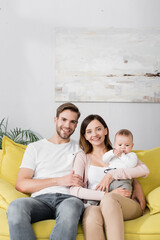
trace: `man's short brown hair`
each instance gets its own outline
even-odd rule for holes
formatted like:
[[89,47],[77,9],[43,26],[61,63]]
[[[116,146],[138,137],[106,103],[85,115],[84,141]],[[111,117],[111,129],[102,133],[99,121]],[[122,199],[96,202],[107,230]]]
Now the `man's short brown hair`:
[[65,110],[70,110],[76,113],[77,113],[77,118],[78,120],[80,116],[80,112],[77,106],[76,106],[70,102],[66,102],[68,103],[65,103],[61,105],[57,108],[56,115],[57,119],[59,117],[60,113],[61,113]]

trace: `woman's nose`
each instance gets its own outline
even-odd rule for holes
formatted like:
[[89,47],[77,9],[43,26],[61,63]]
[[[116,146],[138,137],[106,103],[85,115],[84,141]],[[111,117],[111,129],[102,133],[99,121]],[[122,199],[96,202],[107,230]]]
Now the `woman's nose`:
[[92,136],[96,136],[97,135],[96,131],[92,131]]

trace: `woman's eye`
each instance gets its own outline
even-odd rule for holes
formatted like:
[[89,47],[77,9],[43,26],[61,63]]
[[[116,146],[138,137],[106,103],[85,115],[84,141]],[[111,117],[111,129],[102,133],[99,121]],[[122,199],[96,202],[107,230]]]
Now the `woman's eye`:
[[87,134],[90,134],[91,132],[92,131],[87,131]]

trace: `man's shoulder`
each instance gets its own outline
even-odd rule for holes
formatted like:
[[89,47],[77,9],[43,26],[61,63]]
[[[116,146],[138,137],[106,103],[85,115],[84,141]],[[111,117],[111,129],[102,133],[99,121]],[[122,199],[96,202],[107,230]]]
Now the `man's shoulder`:
[[73,139],[70,139],[70,144],[71,146],[76,152],[80,150],[79,145],[77,141]]
[[76,140],[72,139],[70,139],[70,143],[73,145],[78,145],[78,142]]
[[32,148],[36,147],[35,148],[43,145],[48,141],[44,138],[42,139],[41,139],[37,141],[30,143],[27,145],[27,148],[31,148],[34,147]]

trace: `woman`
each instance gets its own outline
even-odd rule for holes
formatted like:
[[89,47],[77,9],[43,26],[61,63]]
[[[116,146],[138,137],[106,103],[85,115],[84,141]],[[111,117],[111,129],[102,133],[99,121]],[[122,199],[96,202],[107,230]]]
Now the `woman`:
[[[74,166],[75,173],[83,177],[84,181],[84,187],[71,187],[71,194],[72,194],[82,199],[91,201],[91,202],[84,212],[83,221],[83,227],[86,240],[105,240],[105,232],[108,240],[124,240],[124,225],[123,220],[127,220],[136,218],[142,215],[142,210],[140,204],[136,201],[130,198],[131,193],[127,190],[120,188],[116,189],[109,193],[108,192],[108,185],[115,179],[123,179],[147,176],[149,172],[148,168],[139,159],[138,165],[134,168],[119,169],[111,170],[106,175],[104,172],[105,168],[102,159],[103,154],[113,148],[112,147],[109,137],[109,130],[104,120],[98,115],[90,115],[84,119],[81,125],[80,136],[80,146],[83,151],[79,152],[76,156]],[[98,201],[98,205],[92,205],[92,201]],[[140,187],[135,181],[137,186]],[[143,208],[145,205],[143,202]]]

